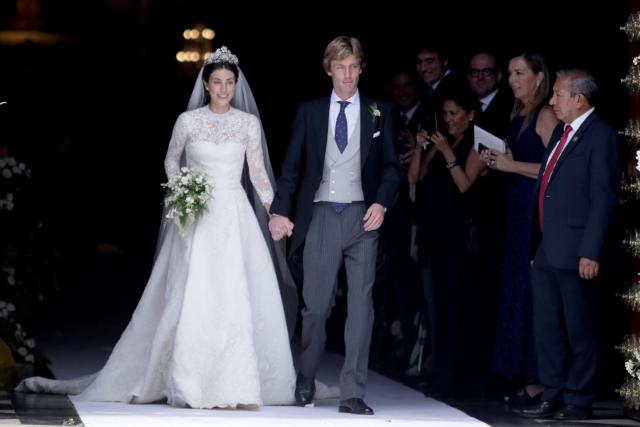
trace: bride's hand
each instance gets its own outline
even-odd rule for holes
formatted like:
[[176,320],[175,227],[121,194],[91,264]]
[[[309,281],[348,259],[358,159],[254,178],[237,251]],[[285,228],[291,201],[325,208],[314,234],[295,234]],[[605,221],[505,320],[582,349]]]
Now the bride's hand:
[[294,228],[294,224],[286,217],[276,215],[271,217],[269,224],[269,229],[271,233],[273,239],[277,241],[281,239],[286,235],[290,237]]

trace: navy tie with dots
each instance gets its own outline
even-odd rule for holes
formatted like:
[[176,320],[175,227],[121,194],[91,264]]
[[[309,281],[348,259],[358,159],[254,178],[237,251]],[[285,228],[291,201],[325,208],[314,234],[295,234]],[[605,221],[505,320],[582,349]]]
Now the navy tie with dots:
[[[340,111],[337,117],[335,129],[335,138],[336,144],[341,153],[343,153],[348,143],[348,128],[346,116],[345,109],[350,102],[348,101],[337,101],[340,105]],[[332,202],[332,207],[337,213],[341,213],[349,204],[345,203]]]
[[335,131],[335,140],[338,147],[341,153],[343,152],[346,147],[348,143],[348,129],[346,116],[345,109],[350,102],[348,101],[337,101],[340,105],[340,111],[337,118],[336,122]]

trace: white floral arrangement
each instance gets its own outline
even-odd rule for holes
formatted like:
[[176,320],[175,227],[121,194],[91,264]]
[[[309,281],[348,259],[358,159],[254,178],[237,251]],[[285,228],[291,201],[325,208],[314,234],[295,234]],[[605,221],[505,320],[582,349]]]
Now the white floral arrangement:
[[14,206],[14,197],[12,193],[8,193],[4,195],[4,199],[0,194],[0,210],[4,210],[9,211],[13,210]]
[[28,178],[30,175],[30,171],[23,162],[18,162],[12,157],[4,157],[0,159],[0,175],[4,178],[10,178],[14,175],[26,175]]
[[209,177],[203,173],[186,167],[182,167],[179,174],[175,175],[166,183],[161,185],[168,189],[164,201],[165,206],[168,210],[166,218],[174,221],[183,237],[185,236],[187,227],[201,216],[206,208],[206,204],[212,195],[213,185]]
[[639,172],[640,170],[640,150],[637,150],[636,155],[636,168]]
[[637,350],[632,353],[632,358],[627,360],[625,363],[625,367],[628,373],[635,379],[640,379],[640,354]]
[[34,363],[36,357],[34,353],[36,342],[33,338],[28,338],[26,332],[20,323],[15,322],[13,316],[16,311],[15,305],[9,302],[3,301],[0,300],[0,321],[4,323],[6,329],[13,330],[13,337],[4,337],[9,338],[7,342],[9,348],[16,352],[22,361],[29,363]]
[[[31,173],[24,163],[16,161],[15,157],[0,157],[0,177],[9,180],[13,178],[24,177],[29,178]],[[8,191],[6,194],[0,194],[0,211],[11,211],[15,207],[14,194]]]
[[369,112],[374,119],[381,116],[381,113],[377,104],[377,103],[373,102],[375,103],[369,105]]

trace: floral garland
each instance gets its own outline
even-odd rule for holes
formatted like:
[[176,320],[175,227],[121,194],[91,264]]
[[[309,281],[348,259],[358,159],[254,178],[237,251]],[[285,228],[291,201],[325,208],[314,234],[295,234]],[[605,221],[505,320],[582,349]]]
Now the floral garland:
[[4,351],[0,351],[0,363],[6,367],[19,367],[23,364],[45,364],[49,362],[36,350],[36,342],[31,334],[38,305],[42,303],[55,285],[55,274],[48,270],[51,264],[43,243],[40,239],[41,219],[26,214],[29,194],[30,169],[23,163],[3,153],[0,157],[0,296],[0,343]]

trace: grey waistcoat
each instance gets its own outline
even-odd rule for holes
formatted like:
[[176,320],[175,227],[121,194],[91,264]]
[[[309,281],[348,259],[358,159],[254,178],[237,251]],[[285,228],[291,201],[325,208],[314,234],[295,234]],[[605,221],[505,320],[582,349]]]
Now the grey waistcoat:
[[329,126],[326,151],[323,170],[323,175],[321,183],[314,197],[314,201],[343,202],[364,201],[361,179],[360,140],[360,118],[358,117],[354,130],[343,153],[340,153],[331,130],[331,126]]

